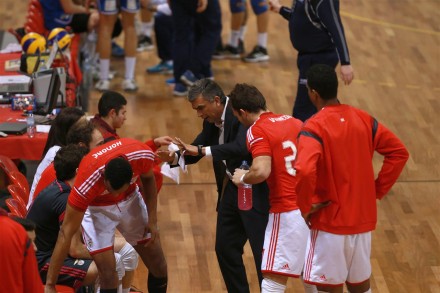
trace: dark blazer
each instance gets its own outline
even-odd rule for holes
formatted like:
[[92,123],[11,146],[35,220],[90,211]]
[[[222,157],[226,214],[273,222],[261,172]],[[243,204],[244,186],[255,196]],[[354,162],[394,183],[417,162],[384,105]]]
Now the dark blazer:
[[[246,133],[247,129],[243,126],[233,114],[231,108],[227,107],[225,115],[224,128],[224,144],[219,145],[219,129],[215,124],[204,121],[202,130],[191,144],[196,145],[210,146],[213,159],[213,163],[218,193],[218,200],[217,207],[218,207],[222,193],[224,177],[227,176],[225,172],[225,166],[222,160],[226,160],[227,168],[232,175],[236,168],[240,167],[243,160],[247,160],[250,166],[252,159],[252,155],[247,151],[246,140]],[[268,192],[267,184],[264,182],[259,184],[253,185],[253,206],[258,212],[268,213],[269,209]],[[186,155],[185,160],[186,164],[192,164],[198,162],[203,156],[192,156]],[[230,185],[237,191],[237,187],[233,184],[231,180],[228,180]]]

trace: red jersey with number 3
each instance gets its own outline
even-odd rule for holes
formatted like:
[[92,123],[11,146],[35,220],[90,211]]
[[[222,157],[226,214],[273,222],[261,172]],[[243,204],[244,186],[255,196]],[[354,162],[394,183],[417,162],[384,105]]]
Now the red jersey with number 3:
[[[85,211],[89,205],[96,206],[104,206],[116,204],[134,192],[137,187],[136,181],[140,175],[148,172],[153,168],[155,156],[150,147],[138,141],[127,138],[114,140],[95,148],[88,154],[83,159],[80,164],[74,186],[69,196],[68,203],[81,211]],[[115,196],[109,193],[104,184],[104,173],[105,165],[111,160],[118,157],[123,157],[127,159],[132,167],[133,175],[129,188],[122,194]]]
[[297,152],[295,142],[302,125],[301,121],[288,115],[275,114],[271,112],[264,112],[259,118],[247,131],[247,145],[254,158],[261,156],[271,156],[271,172],[267,180],[266,180],[270,190],[269,198],[270,206],[270,212],[275,213],[285,212],[298,209],[295,188],[296,182],[294,164]]

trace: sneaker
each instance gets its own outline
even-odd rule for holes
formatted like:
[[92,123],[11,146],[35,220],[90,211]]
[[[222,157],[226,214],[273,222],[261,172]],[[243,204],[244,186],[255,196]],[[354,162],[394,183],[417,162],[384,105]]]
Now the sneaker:
[[270,59],[268,53],[267,54],[267,49],[257,45],[258,46],[255,46],[252,52],[242,59],[246,62],[253,63],[267,61]]
[[145,36],[140,36],[138,37],[137,52],[141,52],[143,51],[152,50],[154,47],[152,41],[150,37],[143,35]]
[[240,54],[244,54],[245,53],[244,44],[243,40],[239,39],[238,49],[238,53]]
[[182,76],[181,75],[180,79],[185,85],[190,86],[194,85],[194,83],[198,80],[195,75],[194,75],[192,71],[188,70],[186,70]]
[[234,47],[228,44],[224,47],[222,52],[218,55],[213,55],[212,58],[216,60],[229,59],[240,59],[241,56],[240,55],[239,49],[238,47]]
[[110,89],[110,81],[108,80],[99,80],[95,85],[95,89],[101,92],[106,91]]
[[168,74],[172,74],[173,72],[173,65],[170,64],[166,61],[161,61],[160,63],[154,66],[147,68],[146,72],[153,74],[159,73]]
[[177,84],[176,83],[176,81],[174,77],[168,79],[166,79],[165,83],[169,85]]
[[184,84],[180,83],[176,83],[173,91],[173,95],[178,96],[187,96],[188,92],[187,88]]
[[[94,81],[98,81],[100,80],[100,76],[99,65],[98,67],[94,67],[90,70],[92,70],[92,77]],[[117,75],[117,71],[115,70],[110,70],[109,72],[108,79],[111,80]]]
[[138,87],[135,81],[136,80],[126,79],[122,82],[122,89],[127,92],[133,92],[138,90]]
[[111,46],[111,54],[112,56],[117,58],[121,58],[125,56],[125,52],[123,48],[116,43],[117,42],[112,41]]
[[220,41],[217,46],[212,56],[212,59],[219,60],[224,59],[224,57],[222,53],[223,53],[224,49],[222,42]]

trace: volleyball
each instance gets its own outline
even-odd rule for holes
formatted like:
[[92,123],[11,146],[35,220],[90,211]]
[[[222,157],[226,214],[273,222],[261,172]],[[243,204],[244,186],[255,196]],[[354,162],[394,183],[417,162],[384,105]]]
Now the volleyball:
[[71,35],[63,28],[55,28],[49,33],[48,40],[48,44],[49,48],[53,46],[54,42],[57,42],[58,46],[61,50],[64,50],[70,46],[71,40]]
[[44,37],[37,33],[32,32],[27,34],[22,38],[21,42],[22,50],[28,54],[36,54],[44,52],[46,49],[46,41]]

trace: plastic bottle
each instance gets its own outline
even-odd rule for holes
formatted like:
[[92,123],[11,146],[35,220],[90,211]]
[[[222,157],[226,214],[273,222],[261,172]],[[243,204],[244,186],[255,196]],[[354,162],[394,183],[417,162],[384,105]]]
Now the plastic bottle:
[[[252,185],[250,184],[240,184],[238,187],[238,208],[241,210],[250,210],[252,207]],[[247,170],[249,170],[249,166],[247,162],[248,161],[243,161],[241,167],[240,165],[240,169]]]
[[31,138],[33,138],[34,137],[36,132],[36,128],[34,116],[32,112],[30,111],[27,116],[26,123],[27,121],[27,135]]

